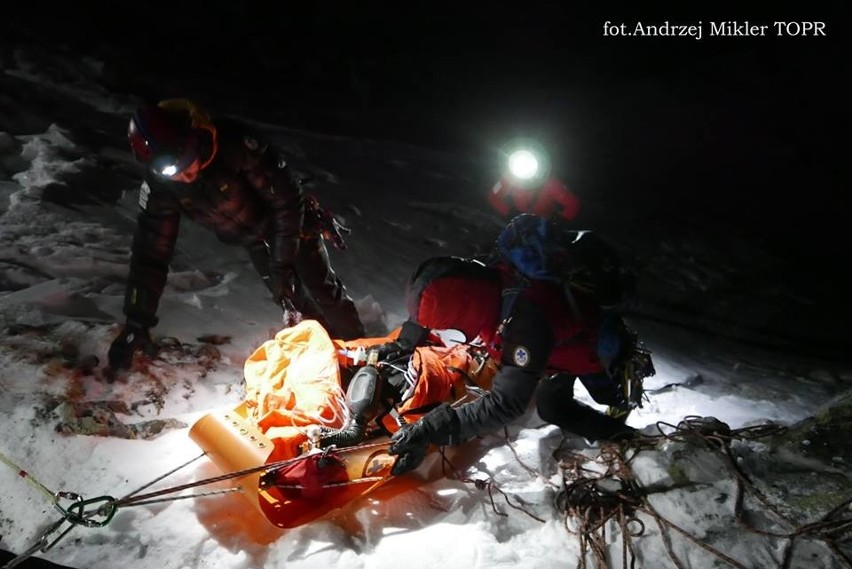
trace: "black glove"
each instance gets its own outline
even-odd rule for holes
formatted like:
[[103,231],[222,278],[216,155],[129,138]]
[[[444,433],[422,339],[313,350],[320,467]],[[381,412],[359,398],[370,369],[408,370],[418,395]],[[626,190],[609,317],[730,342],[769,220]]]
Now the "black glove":
[[404,340],[398,340],[374,346],[369,349],[378,351],[378,359],[381,361],[387,361],[394,360],[403,356],[411,354],[414,350],[413,344]]
[[412,353],[416,347],[427,344],[430,330],[410,320],[406,320],[401,327],[397,340],[372,347],[379,351],[379,360],[384,361],[393,360]]
[[122,332],[112,343],[108,352],[109,367],[115,370],[126,369],[130,367],[135,352],[140,351],[151,356],[156,355],[158,348],[151,338],[148,326],[129,318]]
[[270,289],[273,297],[273,301],[277,304],[281,304],[286,301],[294,299],[297,283],[297,276],[293,267],[289,265],[284,266],[276,269],[272,269],[271,274],[271,284]]
[[[283,327],[291,327],[296,325],[303,320],[303,316],[301,312],[296,309],[292,301],[289,298],[285,297],[281,300],[282,318]],[[329,328],[324,325],[327,330]]]
[[324,239],[330,240],[338,250],[346,250],[348,247],[345,241],[344,236],[351,233],[351,229],[340,223],[334,215],[329,210],[322,210],[320,216],[321,233]]
[[443,445],[450,444],[458,438],[460,426],[458,416],[451,406],[445,403],[428,413],[415,423],[402,426],[391,438],[391,445],[388,450],[390,454],[399,456],[390,472],[394,475],[402,474],[417,468],[426,456],[429,444]]

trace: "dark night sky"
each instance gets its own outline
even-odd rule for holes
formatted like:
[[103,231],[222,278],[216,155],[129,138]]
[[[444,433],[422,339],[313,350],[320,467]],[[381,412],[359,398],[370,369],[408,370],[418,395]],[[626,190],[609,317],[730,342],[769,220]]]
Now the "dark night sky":
[[[804,248],[808,254],[837,255],[846,249],[841,192],[849,188],[846,164],[849,95],[842,85],[849,75],[848,58],[840,54],[847,24],[828,3],[810,2],[733,11],[708,2],[709,9],[596,7],[564,1],[496,2],[360,2],[237,3],[213,8],[210,2],[67,4],[45,15],[17,13],[3,37],[7,48],[21,41],[66,45],[80,54],[90,53],[105,61],[112,88],[153,100],[173,96],[193,96],[217,110],[311,130],[388,138],[486,157],[508,139],[520,135],[540,138],[552,152],[555,170],[583,197],[592,193],[618,201],[621,211],[640,206],[661,212],[699,211],[698,219],[685,219],[684,224],[709,223],[764,237],[781,247]],[[689,23],[714,21],[743,20],[769,24],[776,20],[826,21],[828,37],[688,38],[604,38],[603,22]],[[803,230],[815,233],[813,239],[801,239]]]

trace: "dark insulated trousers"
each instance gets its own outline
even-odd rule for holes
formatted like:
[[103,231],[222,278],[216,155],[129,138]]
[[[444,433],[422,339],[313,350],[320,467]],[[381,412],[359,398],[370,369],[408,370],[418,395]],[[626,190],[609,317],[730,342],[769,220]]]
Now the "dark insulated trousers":
[[[574,395],[574,384],[577,376],[566,374],[557,374],[541,381],[537,389],[536,400],[538,414],[543,420],[593,441],[599,439],[610,440],[626,430],[624,423],[575,400]],[[617,406],[623,404],[623,399],[619,386],[604,371],[578,377],[594,401],[602,405]]]
[[[336,275],[331,267],[329,256],[322,237],[301,240],[298,253],[294,263],[295,272],[299,280],[295,296],[292,300],[294,306],[304,318],[318,320],[329,333],[331,337],[345,340],[364,337],[366,333],[353,301],[348,295],[342,282]],[[247,248],[253,265],[268,286],[270,285],[269,256],[268,249],[263,242]]]

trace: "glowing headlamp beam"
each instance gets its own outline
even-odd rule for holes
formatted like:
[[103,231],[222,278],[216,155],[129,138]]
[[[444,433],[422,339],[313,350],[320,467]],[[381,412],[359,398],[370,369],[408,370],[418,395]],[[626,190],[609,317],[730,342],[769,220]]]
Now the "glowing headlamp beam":
[[517,150],[510,155],[508,161],[509,170],[512,175],[520,179],[529,179],[535,177],[539,169],[539,164],[538,160],[534,154],[527,150]]

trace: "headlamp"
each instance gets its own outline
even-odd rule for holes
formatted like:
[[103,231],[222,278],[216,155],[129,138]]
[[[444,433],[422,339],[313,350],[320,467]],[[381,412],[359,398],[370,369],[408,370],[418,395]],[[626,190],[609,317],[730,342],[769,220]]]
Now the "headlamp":
[[174,164],[163,167],[160,173],[163,176],[167,177],[171,177],[178,173],[176,167]]
[[165,155],[154,158],[151,162],[150,166],[152,171],[158,176],[166,178],[171,178],[180,173],[185,167],[181,168],[180,161],[173,156],[169,155]]
[[539,171],[539,162],[537,157],[531,151],[524,149],[514,151],[509,157],[508,165],[510,173],[515,177],[521,180],[529,180],[535,177]]
[[513,187],[520,189],[537,189],[550,174],[551,169],[550,158],[548,153],[540,142],[531,138],[524,137],[511,140],[500,149],[502,160],[501,177]]

